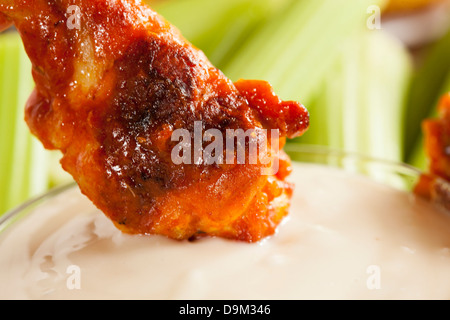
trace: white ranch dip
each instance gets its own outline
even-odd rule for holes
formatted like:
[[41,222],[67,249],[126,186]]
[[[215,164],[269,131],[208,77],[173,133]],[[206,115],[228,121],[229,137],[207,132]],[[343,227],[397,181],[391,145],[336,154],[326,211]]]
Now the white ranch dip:
[[407,194],[376,183],[368,179],[326,167],[310,165],[296,165],[292,178],[296,187],[290,215],[279,228],[277,234],[257,244],[250,244],[218,239],[206,239],[195,242],[178,242],[158,236],[136,236],[124,235],[75,188],[58,196],[42,205],[26,218],[19,221],[0,234],[0,299],[283,299],[450,299],[450,218],[430,205]]

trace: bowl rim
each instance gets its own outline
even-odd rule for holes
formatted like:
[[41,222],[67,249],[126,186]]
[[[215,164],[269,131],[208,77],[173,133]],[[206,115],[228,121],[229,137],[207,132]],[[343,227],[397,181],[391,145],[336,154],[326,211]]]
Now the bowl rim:
[[284,149],[288,154],[291,152],[295,152],[311,154],[324,155],[322,156],[330,155],[338,157],[352,158],[358,160],[376,163],[394,167],[402,168],[412,173],[417,175],[426,174],[426,172],[416,167],[406,163],[382,158],[361,153],[343,150],[341,149],[324,146],[316,145],[303,144],[299,145],[291,144],[285,144]]
[[[333,157],[345,159],[350,159],[360,161],[367,163],[379,164],[385,166],[397,169],[397,173],[401,173],[419,177],[426,173],[411,165],[404,163],[380,158],[356,152],[352,152],[326,146],[306,144],[299,144],[291,143],[285,145],[283,149],[287,154],[292,155],[292,153],[296,153],[305,155],[327,157]],[[55,187],[39,195],[28,200],[0,216],[0,233],[6,228],[14,218],[37,205],[41,202],[59,195],[66,191],[78,186],[78,184],[74,181],[72,181]],[[291,163],[308,163],[308,162],[299,161],[294,159]],[[328,165],[345,171],[345,167]],[[450,183],[444,182],[445,183],[450,191]],[[311,161],[309,163],[313,164],[315,163]]]
[[26,201],[12,209],[4,213],[0,218],[0,233],[2,232],[6,224],[11,220],[21,213],[42,201],[48,198],[51,198],[60,194],[67,190],[77,186],[76,182],[70,182],[53,188],[42,194],[32,198]]

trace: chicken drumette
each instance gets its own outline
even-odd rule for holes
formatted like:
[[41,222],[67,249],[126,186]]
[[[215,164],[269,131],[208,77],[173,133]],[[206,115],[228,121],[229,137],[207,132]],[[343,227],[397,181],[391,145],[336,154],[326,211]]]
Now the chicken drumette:
[[450,210],[450,191],[448,188],[448,182],[450,182],[450,93],[443,96],[440,101],[438,111],[439,116],[435,119],[426,119],[422,125],[425,138],[425,150],[429,163],[429,173],[422,175],[419,182],[415,188],[415,193],[425,198],[441,204],[445,207]]
[[[206,235],[253,242],[273,234],[278,224],[288,212],[293,186],[285,181],[290,169],[289,159],[281,150],[285,139],[299,136],[309,127],[308,111],[300,103],[280,101],[266,82],[241,80],[234,84],[209,62],[202,52],[187,42],[174,27],[139,0],[0,0],[0,27],[4,29],[13,23],[20,34],[33,66],[32,72],[36,86],[26,106],[26,120],[31,130],[48,149],[62,150],[62,167],[74,177],[82,192],[124,232],[136,234],[158,234],[181,240]],[[225,135],[228,129],[256,130],[275,129],[279,131],[280,140],[265,139],[271,164],[279,161],[279,170],[272,174],[263,174],[266,164],[212,163],[174,163],[172,152],[178,142],[172,139],[174,131],[181,129],[194,133],[194,124],[201,122],[202,130],[215,129]]]

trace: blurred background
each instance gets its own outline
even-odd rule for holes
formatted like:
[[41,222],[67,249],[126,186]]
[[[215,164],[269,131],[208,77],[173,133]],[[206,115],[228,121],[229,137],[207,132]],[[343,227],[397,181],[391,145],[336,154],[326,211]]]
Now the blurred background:
[[[281,99],[301,101],[311,112],[311,128],[304,137],[287,142],[291,144],[308,144],[324,146],[398,162],[404,162],[425,170],[427,165],[423,150],[421,122],[426,118],[435,116],[437,103],[441,95],[450,90],[450,3],[446,0],[192,0],[148,0],[149,4],[179,29],[187,39],[205,52],[212,62],[234,81],[241,79],[263,79],[271,82]],[[15,29],[0,34],[0,215],[22,203],[55,187],[73,180],[59,167],[60,152],[45,151],[42,146],[29,132],[24,120],[24,105],[33,87],[30,64]]]

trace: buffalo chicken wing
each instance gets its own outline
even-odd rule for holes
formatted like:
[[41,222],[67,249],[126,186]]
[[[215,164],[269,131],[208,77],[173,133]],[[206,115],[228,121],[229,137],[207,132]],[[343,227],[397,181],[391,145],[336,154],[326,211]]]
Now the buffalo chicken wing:
[[[270,85],[263,81],[240,81],[233,83],[208,61],[204,54],[183,38],[179,31],[146,5],[137,0],[0,0],[0,28],[13,24],[20,34],[32,65],[32,73],[36,86],[26,106],[25,119],[32,133],[37,136],[46,148],[62,150],[62,167],[73,176],[82,192],[124,232],[132,234],[157,234],[180,240],[211,236],[251,242],[258,241],[274,233],[278,225],[287,214],[293,186],[285,180],[290,171],[290,160],[281,149],[285,140],[303,134],[309,126],[308,111],[298,102],[283,102],[274,93]],[[196,122],[201,122],[203,132],[212,128],[224,134],[229,130],[270,129],[279,131],[279,140],[265,139],[271,165],[278,161],[280,169],[272,174],[264,174],[262,169],[268,165],[260,162],[252,164],[196,162],[192,164],[174,163],[171,153],[178,142],[171,139],[175,130],[184,129],[193,134]]]

